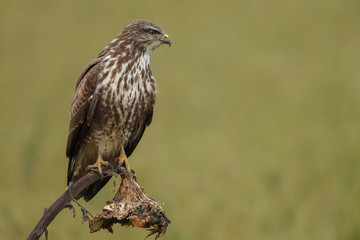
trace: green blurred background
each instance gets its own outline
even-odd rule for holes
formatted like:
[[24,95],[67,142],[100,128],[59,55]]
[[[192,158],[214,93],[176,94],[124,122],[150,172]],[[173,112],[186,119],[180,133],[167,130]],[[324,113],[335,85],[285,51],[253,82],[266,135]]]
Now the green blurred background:
[[[42,215],[43,208],[49,206],[65,190],[67,166],[65,151],[69,118],[69,109],[77,77],[84,66],[90,61],[133,19],[142,18],[152,20],[164,28],[173,41],[172,48],[161,47],[152,54],[152,70],[157,80],[159,92],[153,122],[130,160],[130,164],[137,170],[139,182],[148,194],[163,204],[167,215],[172,221],[163,239],[284,239],[360,239],[360,1],[320,0],[316,1],[302,0],[164,1],[88,1],[2,0],[0,4],[0,130],[1,137],[0,197],[0,239],[25,239]],[[48,228],[51,239],[144,239],[147,233],[144,229],[127,228],[116,226],[113,235],[105,231],[90,234],[86,223],[82,224],[79,208],[75,220],[69,210],[63,210]],[[95,199],[84,205],[93,213],[97,213],[114,194],[110,182]]]

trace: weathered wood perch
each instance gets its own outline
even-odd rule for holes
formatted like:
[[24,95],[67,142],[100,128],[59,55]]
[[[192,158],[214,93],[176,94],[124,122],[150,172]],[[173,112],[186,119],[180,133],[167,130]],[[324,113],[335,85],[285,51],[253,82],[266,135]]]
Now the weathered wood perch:
[[[74,183],[47,209],[45,209],[43,216],[26,240],[33,240],[38,239],[45,232],[47,236],[47,228],[62,209],[70,207],[72,209],[71,201],[84,189],[93,183],[105,176],[120,175],[122,180],[119,188],[113,200],[108,203],[102,210],[91,219],[89,224],[90,232],[95,232],[103,228],[113,232],[112,225],[119,222],[122,225],[146,228],[151,228],[149,236],[156,233],[155,239],[163,235],[170,221],[166,216],[161,206],[154,200],[147,196],[131,174],[128,174],[122,165],[116,171],[110,167],[104,168],[102,177],[98,172],[91,171]],[[84,221],[87,217],[87,210],[81,207]]]

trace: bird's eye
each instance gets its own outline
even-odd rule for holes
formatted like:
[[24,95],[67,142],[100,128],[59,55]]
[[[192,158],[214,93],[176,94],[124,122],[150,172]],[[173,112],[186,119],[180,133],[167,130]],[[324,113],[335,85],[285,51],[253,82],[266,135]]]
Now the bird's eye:
[[151,29],[150,28],[149,32],[151,35],[155,35],[157,32],[155,30]]

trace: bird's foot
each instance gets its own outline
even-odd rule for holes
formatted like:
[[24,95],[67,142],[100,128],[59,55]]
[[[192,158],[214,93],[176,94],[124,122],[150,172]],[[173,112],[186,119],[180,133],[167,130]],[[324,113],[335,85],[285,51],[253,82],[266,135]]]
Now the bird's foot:
[[124,164],[126,169],[128,173],[132,173],[130,165],[129,165],[127,157],[123,155],[118,156],[120,157],[115,158],[115,160],[113,160],[119,164],[116,166],[120,167],[123,163]]
[[95,164],[91,165],[88,165],[88,169],[97,168],[100,174],[102,174],[102,166],[108,166],[111,164],[107,161],[105,161],[101,159],[98,159]]

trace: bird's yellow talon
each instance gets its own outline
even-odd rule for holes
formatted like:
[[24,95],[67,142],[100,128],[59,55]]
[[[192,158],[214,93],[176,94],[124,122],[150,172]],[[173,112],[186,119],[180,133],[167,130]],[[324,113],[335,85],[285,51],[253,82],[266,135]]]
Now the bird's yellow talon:
[[126,169],[128,173],[131,173],[131,168],[128,162],[128,160],[124,150],[123,145],[120,150],[120,156],[116,158],[115,157],[115,162],[118,162],[118,166],[120,166],[124,163]]
[[118,161],[118,166],[119,166],[124,163],[125,167],[127,171],[127,172],[131,173],[131,168],[129,164],[126,156],[120,156],[116,158],[115,157],[115,161]]
[[95,164],[91,165],[88,165],[88,169],[95,168],[97,168],[100,174],[102,174],[102,166],[108,166],[109,164],[109,162],[108,161],[100,160],[98,159]]

